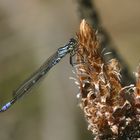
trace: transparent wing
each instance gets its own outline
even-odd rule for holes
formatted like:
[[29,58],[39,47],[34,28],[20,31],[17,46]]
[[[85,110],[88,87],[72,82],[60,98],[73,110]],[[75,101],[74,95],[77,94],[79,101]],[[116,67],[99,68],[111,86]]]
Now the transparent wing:
[[13,92],[13,97],[14,99],[18,99],[23,96],[23,95],[28,93],[32,88],[33,87],[43,78],[54,65],[54,63],[58,58],[58,54],[57,52],[54,54],[46,60],[40,68],[36,71],[27,79]]

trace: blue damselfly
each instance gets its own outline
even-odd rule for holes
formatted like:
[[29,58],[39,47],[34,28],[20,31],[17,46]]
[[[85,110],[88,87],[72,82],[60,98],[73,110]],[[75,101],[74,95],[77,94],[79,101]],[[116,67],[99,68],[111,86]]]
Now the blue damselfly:
[[58,48],[58,50],[50,57],[46,60],[40,68],[36,71],[26,80],[13,92],[13,98],[1,108],[0,112],[4,112],[5,111],[9,108],[18,100],[24,95],[28,93],[32,88],[33,87],[47,74],[49,70],[61,60],[66,54],[71,53],[75,50],[77,43],[77,41],[73,38],[71,39],[70,39],[69,43],[62,47]]

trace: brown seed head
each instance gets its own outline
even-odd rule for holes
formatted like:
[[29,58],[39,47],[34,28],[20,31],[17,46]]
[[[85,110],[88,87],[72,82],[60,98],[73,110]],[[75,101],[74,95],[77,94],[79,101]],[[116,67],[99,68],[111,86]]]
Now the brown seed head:
[[[109,62],[105,62],[103,56],[102,51],[100,47],[99,41],[97,39],[97,34],[84,19],[80,25],[80,30],[77,36],[79,44],[76,54],[76,73],[80,87],[81,101],[81,105],[80,105],[84,112],[87,121],[89,126],[88,129],[92,131],[96,135],[95,139],[118,139],[122,137],[127,134],[129,138],[132,137],[133,128],[137,125],[135,124],[140,123],[140,119],[138,118],[140,111],[140,98],[136,98],[140,95],[140,70],[138,71],[137,78],[137,82],[136,87],[132,86],[122,87],[120,81],[121,78],[119,62],[115,59],[111,59]],[[131,125],[131,131],[129,129]]]

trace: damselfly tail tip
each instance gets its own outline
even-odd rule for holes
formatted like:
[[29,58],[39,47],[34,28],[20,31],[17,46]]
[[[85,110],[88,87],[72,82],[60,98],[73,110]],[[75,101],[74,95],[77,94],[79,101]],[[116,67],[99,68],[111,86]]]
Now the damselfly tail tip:
[[0,109],[0,113],[5,111],[3,108],[4,106]]
[[3,112],[10,108],[12,104],[11,103],[13,102],[9,102],[7,103],[1,108],[0,112]]
[[1,113],[6,111],[1,109],[0,112]]

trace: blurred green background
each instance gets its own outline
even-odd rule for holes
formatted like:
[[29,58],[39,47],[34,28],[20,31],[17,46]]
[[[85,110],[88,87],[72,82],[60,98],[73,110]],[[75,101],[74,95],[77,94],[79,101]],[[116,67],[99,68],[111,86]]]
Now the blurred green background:
[[[77,6],[78,6],[77,0],[2,0],[0,2],[0,106],[11,99],[13,89],[14,89],[35,70],[52,54],[56,51],[57,48],[65,44],[70,38],[75,36],[75,34],[79,29],[80,20]],[[25,97],[6,112],[0,114],[0,140],[86,140],[91,139],[91,133],[87,131],[87,127],[83,113],[78,106],[78,102],[75,95],[79,92],[78,89],[72,80],[68,79],[75,76],[72,72],[72,68],[69,64],[69,56],[68,56],[51,70],[45,79]],[[102,21],[103,25],[111,36],[116,47],[119,52],[127,62],[132,72],[136,71],[136,67],[138,66],[140,58],[139,54],[140,50],[140,0],[120,0],[114,1],[110,0],[106,1],[102,0],[94,0]]]

